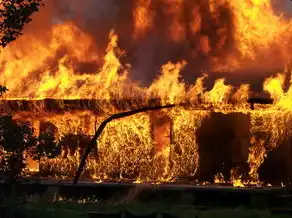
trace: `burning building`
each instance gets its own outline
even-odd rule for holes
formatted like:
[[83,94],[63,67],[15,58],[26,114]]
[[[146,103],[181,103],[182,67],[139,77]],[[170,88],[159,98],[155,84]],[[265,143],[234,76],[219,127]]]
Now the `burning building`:
[[[76,170],[85,147],[101,122],[112,114],[148,106],[174,104],[173,108],[138,114],[110,122],[106,127],[87,161],[84,178],[96,180],[169,182],[176,181],[201,182],[212,181],[218,173],[227,181],[253,184],[263,182],[277,184],[291,182],[291,120],[292,96],[289,65],[292,23],[288,13],[281,10],[281,5],[269,0],[262,1],[252,0],[246,1],[222,0],[218,1],[164,0],[95,1],[87,0],[81,6],[79,1],[70,1],[70,8],[67,0],[57,1],[45,1],[46,6],[27,27],[23,35],[0,53],[1,69],[1,82],[9,88],[1,103],[2,114],[11,113],[15,120],[29,120],[38,132],[51,131],[62,144],[62,153],[55,159],[42,159],[39,163],[39,169],[44,175],[71,179]],[[267,99],[269,104],[262,104]]]

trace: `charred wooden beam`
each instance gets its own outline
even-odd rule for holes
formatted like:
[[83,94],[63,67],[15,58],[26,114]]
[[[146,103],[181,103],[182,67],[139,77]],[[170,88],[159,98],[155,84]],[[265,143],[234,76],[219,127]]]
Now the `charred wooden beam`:
[[[48,113],[61,113],[73,111],[88,110],[93,112],[97,114],[101,114],[110,109],[115,109],[116,111],[120,111],[131,110],[139,108],[148,106],[152,107],[161,105],[161,101],[158,99],[151,99],[146,101],[143,99],[136,98],[134,99],[115,99],[111,100],[95,99],[54,99],[32,100],[4,100],[0,101],[1,111],[4,112],[14,113],[25,112],[38,112],[40,111]],[[274,100],[265,98],[249,98],[248,102],[253,110],[255,104],[272,104]],[[189,101],[185,103],[189,106],[192,105]],[[197,106],[200,108],[200,105]]]
[[273,103],[273,99],[267,98],[251,98],[249,99],[248,100],[249,105],[250,103],[250,107],[253,111],[254,109],[254,105],[257,104],[265,104],[263,105],[271,104]]
[[146,102],[141,99],[137,98],[135,99],[115,99],[111,100],[97,99],[54,99],[32,100],[4,100],[0,101],[1,108],[2,112],[16,113],[21,112],[38,112],[40,111],[50,113],[61,113],[73,111],[88,110],[94,112],[98,114],[103,113],[109,109],[113,108],[118,111],[121,111],[135,109],[145,106],[155,106],[162,105],[158,99],[151,99]]

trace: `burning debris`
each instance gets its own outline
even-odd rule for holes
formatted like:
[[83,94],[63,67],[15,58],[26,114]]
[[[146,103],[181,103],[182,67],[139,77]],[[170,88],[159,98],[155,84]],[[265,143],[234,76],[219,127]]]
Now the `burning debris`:
[[[27,28],[25,34],[0,53],[1,69],[1,82],[10,89],[1,99],[1,114],[11,113],[16,121],[29,121],[38,135],[44,132],[52,133],[62,148],[59,156],[53,159],[41,158],[38,163],[30,160],[31,171],[39,170],[41,175],[57,178],[72,179],[79,164],[86,145],[100,124],[111,115],[145,107],[175,104],[175,107],[138,114],[109,122],[97,141],[95,150],[89,156],[83,178],[96,180],[150,182],[194,181],[213,182],[215,174],[217,181],[230,181],[240,186],[245,182],[249,184],[291,182],[291,150],[292,93],[290,64],[291,19],[279,15],[271,1],[227,1],[150,0],[128,1],[131,14],[116,1],[102,1],[100,5],[111,11],[112,18],[103,13],[98,17],[82,16],[81,20],[73,16],[75,11],[83,15],[92,1],[87,0],[82,8],[75,0],[67,13],[62,10],[62,2],[51,1]],[[53,19],[58,23],[46,23],[48,31],[38,32],[38,16],[45,21]],[[279,165],[276,182],[267,172],[275,169]],[[263,73],[285,68],[275,76]],[[98,35],[92,27],[93,20],[102,25],[97,27]],[[262,86],[264,92],[260,91],[258,85],[265,76]],[[107,47],[105,43],[105,33],[109,33]],[[284,154],[274,155],[282,149]],[[162,71],[156,74],[158,66]],[[106,53],[101,53],[105,47]]]

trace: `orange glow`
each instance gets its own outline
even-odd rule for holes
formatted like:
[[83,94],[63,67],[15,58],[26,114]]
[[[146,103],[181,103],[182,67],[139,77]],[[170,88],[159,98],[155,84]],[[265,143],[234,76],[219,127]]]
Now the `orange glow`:
[[288,48],[286,42],[290,37],[287,35],[291,34],[291,30],[292,24],[290,20],[286,20],[281,16],[276,15],[269,0],[251,0],[247,1],[230,1],[231,7],[233,8],[235,19],[234,21],[237,27],[234,34],[237,41],[236,43],[239,50],[242,58],[253,59],[257,59],[259,55],[266,56],[265,53],[268,55],[272,51],[273,51],[275,47],[282,57],[284,61],[288,61],[290,57],[287,50]]
[[169,35],[171,39],[177,42],[184,40],[185,40],[185,30],[183,22],[184,16],[183,18],[184,12],[184,1],[182,0],[162,0],[164,3],[166,8],[167,13],[170,17],[171,21],[171,24],[169,28]]
[[137,5],[133,12],[134,20],[134,37],[136,38],[144,34],[152,27],[154,18],[154,13],[151,9],[152,0],[139,0],[135,2],[137,2]]

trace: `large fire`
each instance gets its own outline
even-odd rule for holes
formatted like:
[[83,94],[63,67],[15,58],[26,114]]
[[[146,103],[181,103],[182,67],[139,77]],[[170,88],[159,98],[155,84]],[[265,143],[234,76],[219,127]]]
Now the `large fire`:
[[[86,145],[100,123],[111,114],[146,106],[154,99],[159,100],[159,104],[178,104],[175,108],[162,110],[158,112],[144,113],[111,122],[106,128],[98,142],[98,155],[93,151],[87,163],[86,170],[89,178],[96,180],[120,180],[166,182],[187,178],[196,178],[197,174],[204,175],[201,165],[204,157],[200,155],[200,144],[207,146],[208,142],[203,138],[209,138],[213,128],[220,130],[225,118],[233,125],[232,142],[226,142],[235,146],[237,150],[248,148],[246,162],[249,166],[248,175],[241,181],[242,173],[233,165],[229,180],[240,187],[244,180],[248,183],[260,183],[258,171],[268,154],[286,141],[291,134],[292,108],[292,84],[287,82],[291,76],[289,70],[292,20],[277,13],[270,0],[213,0],[205,1],[161,0],[138,0],[133,4],[132,17],[132,33],[126,34],[131,43],[139,44],[155,31],[161,16],[167,17],[169,24],[163,30],[167,43],[195,42],[187,56],[178,61],[166,61],[159,74],[150,85],[142,85],[130,77],[136,68],[124,63],[128,53],[119,48],[119,34],[114,28],[110,31],[105,55],[96,45],[94,37],[71,21],[65,21],[54,24],[50,30],[41,37],[37,34],[25,34],[0,53],[1,67],[1,83],[10,88],[3,98],[4,110],[11,110],[5,102],[13,100],[19,103],[23,100],[30,101],[34,105],[30,111],[13,111],[16,120],[30,120],[37,131],[50,122],[57,128],[56,135],[59,140],[70,134],[75,137],[78,145],[74,151],[64,147],[59,158],[41,160],[39,166],[31,162],[31,170],[40,170],[56,177],[71,178],[79,163],[83,150],[82,146]],[[268,75],[263,84],[263,91],[269,94],[274,103],[268,105],[255,105],[251,109],[249,99],[257,94],[245,83],[235,87],[225,78],[217,78],[212,88],[205,86],[209,73],[205,72],[192,84],[184,81],[182,74],[192,63],[192,57],[195,62],[208,60],[208,70],[219,77],[222,71],[234,74],[245,69],[251,69],[268,71],[277,68],[286,69],[273,76]],[[90,108],[79,105],[77,110],[66,110],[66,100],[82,100],[90,100],[93,104]],[[56,99],[54,103],[65,110],[61,113],[48,112],[45,106],[47,99]],[[214,170],[215,181],[222,181],[220,167]],[[98,66],[95,71],[85,72],[93,66]],[[217,140],[225,143],[225,139],[218,136]],[[213,119],[216,124],[212,124],[208,121]],[[238,73],[239,78],[243,73]]]

